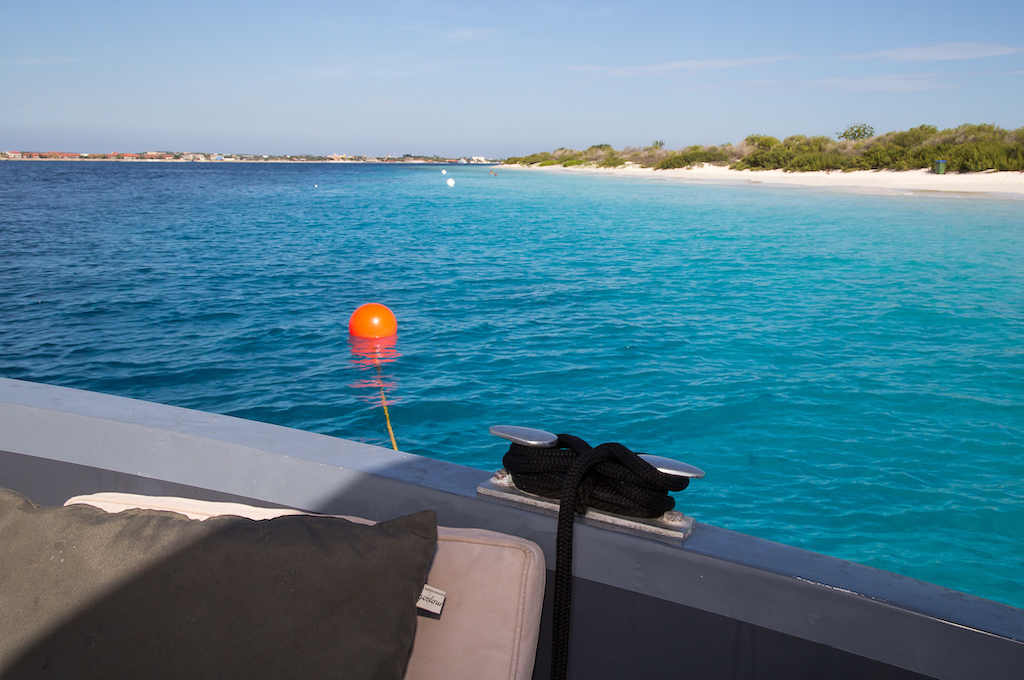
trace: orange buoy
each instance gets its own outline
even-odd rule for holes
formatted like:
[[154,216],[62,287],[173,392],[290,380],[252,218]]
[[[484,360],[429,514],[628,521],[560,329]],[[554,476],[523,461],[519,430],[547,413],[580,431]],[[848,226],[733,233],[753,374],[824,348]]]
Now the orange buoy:
[[356,337],[373,339],[393,336],[397,334],[397,319],[391,310],[384,305],[377,303],[367,303],[356,309],[351,316],[349,322],[349,333]]

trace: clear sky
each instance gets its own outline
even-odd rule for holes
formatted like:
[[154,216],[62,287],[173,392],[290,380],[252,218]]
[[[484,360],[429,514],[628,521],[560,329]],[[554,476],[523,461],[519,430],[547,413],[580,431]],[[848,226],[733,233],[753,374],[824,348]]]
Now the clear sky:
[[414,0],[276,2],[219,0],[50,2],[3,1],[0,12],[0,150],[100,152],[166,150],[272,154],[417,154],[505,156],[607,143],[619,148],[664,140],[668,148],[739,141],[750,134],[835,134],[853,123],[867,123],[880,133],[928,123],[943,128],[968,123],[992,123],[1008,128],[1024,127],[1024,4],[1021,0],[751,1],[510,2]]

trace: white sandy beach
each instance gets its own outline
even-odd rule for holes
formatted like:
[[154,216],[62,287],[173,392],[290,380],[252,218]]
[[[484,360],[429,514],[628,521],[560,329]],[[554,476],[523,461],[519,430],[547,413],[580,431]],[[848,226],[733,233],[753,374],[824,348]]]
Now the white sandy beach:
[[1024,172],[985,172],[965,174],[949,173],[940,175],[924,169],[903,171],[874,171],[786,172],[782,170],[732,170],[724,167],[709,165],[667,170],[656,170],[629,164],[616,168],[536,166],[507,165],[505,169],[522,169],[549,172],[623,176],[672,181],[725,184],[737,183],[820,188],[842,190],[895,193],[943,192],[964,193],[1010,197],[1024,197]]

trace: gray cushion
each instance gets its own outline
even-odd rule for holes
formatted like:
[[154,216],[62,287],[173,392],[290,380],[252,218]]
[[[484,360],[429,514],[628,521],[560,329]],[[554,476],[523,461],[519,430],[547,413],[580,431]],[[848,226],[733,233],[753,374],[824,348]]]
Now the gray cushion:
[[201,522],[165,511],[133,510],[113,514],[85,505],[42,509],[13,491],[0,490],[0,678],[250,678],[402,678],[415,632],[417,597],[422,589],[436,541],[436,518],[430,510],[367,527],[336,518],[301,515],[258,521],[226,516]]

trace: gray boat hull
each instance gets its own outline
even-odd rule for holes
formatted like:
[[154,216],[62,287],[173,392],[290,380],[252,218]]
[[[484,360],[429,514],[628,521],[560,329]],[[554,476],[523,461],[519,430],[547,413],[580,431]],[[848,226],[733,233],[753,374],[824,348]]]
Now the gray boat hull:
[[[1024,673],[1024,611],[904,577],[699,523],[684,543],[613,531],[592,520],[579,520],[575,539],[573,616],[569,668],[570,678],[648,678],[657,676],[707,678],[866,678],[1019,679]],[[526,537],[542,546],[550,568],[554,566],[555,518],[478,496],[475,489],[492,475],[483,471],[369,445],[242,419],[65,388],[0,378],[0,486],[13,489],[41,504],[59,505],[72,495],[105,491],[186,496],[385,519],[432,507],[441,524],[489,529]],[[551,603],[547,603],[535,678],[547,677]]]

